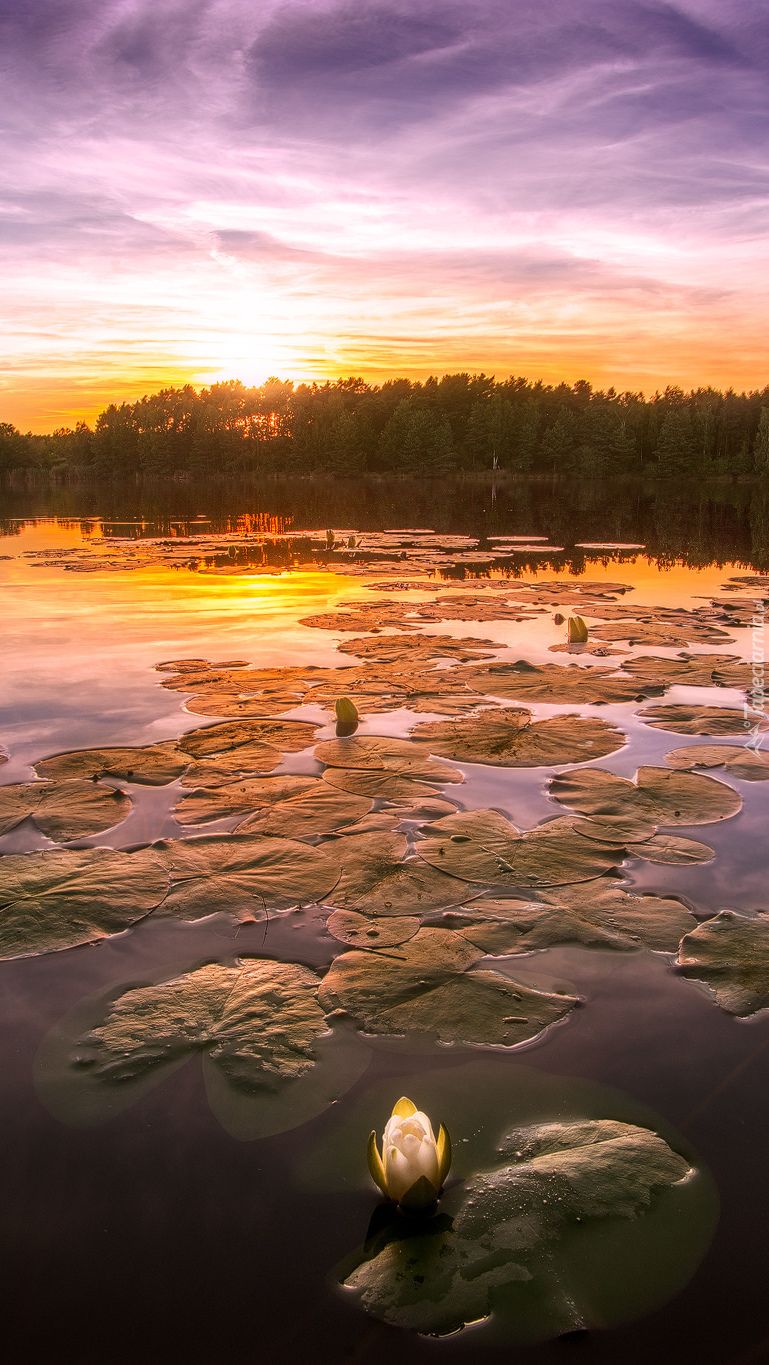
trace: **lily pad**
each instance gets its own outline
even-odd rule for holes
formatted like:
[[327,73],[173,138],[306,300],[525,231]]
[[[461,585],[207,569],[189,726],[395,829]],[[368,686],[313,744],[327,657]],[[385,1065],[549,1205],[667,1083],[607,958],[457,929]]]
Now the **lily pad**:
[[498,955],[530,952],[570,942],[621,950],[631,950],[643,947],[662,952],[676,952],[681,936],[695,928],[697,922],[689,910],[675,897],[639,896],[629,893],[623,884],[610,877],[601,878],[541,893],[537,901],[485,899],[475,901],[469,909],[459,915],[448,911],[443,921],[486,952]]
[[284,752],[297,752],[306,748],[313,740],[318,725],[296,721],[263,719],[265,720],[236,720],[217,725],[201,727],[185,734],[177,740],[178,747],[186,753],[198,758],[224,754],[253,744],[270,746]]
[[[479,1172],[442,1199],[442,1214],[435,1220],[394,1221],[364,1252],[365,1259],[343,1281],[367,1312],[388,1323],[434,1336],[444,1336],[507,1307],[513,1341],[537,1340],[593,1325],[589,1281],[575,1301],[572,1276],[559,1277],[559,1259],[568,1264],[568,1252],[561,1251],[561,1240],[573,1235],[574,1224],[609,1219],[638,1220],[661,1195],[691,1178],[690,1164],[653,1131],[607,1119],[542,1124],[509,1132],[500,1150],[505,1163]],[[583,1242],[590,1236],[588,1227],[579,1233]]]
[[426,757],[423,749],[413,742],[392,737],[370,736],[351,736],[346,738],[322,742],[315,747],[314,757],[325,765],[346,770],[384,771],[398,773],[417,780],[441,782],[463,782],[463,773],[445,764],[435,762]]
[[329,1012],[338,1010],[353,1018],[366,1033],[382,1034],[427,1033],[445,1043],[470,1043],[512,1046],[538,1035],[550,1024],[566,1015],[576,1002],[573,997],[552,995],[531,989],[493,971],[469,970],[484,954],[457,934],[438,929],[423,928],[409,941],[385,950],[345,953],[335,959],[319,991],[319,1003]]
[[638,857],[643,860],[662,864],[685,865],[705,863],[711,861],[715,855],[713,849],[703,843],[684,838],[667,835],[656,835],[648,841],[634,844],[629,851],[633,857]]
[[338,910],[332,913],[327,922],[327,930],[334,938],[351,946],[370,950],[395,946],[408,941],[416,935],[420,927],[420,919],[416,917],[381,917],[374,919],[355,911]]
[[616,815],[638,816],[656,825],[668,826],[708,824],[732,817],[741,809],[742,799],[731,787],[715,779],[686,772],[677,772],[655,767],[643,767],[638,770],[635,783],[598,768],[588,768],[553,778],[550,783],[551,796],[567,806],[589,816]]
[[232,965],[210,964],[159,985],[131,989],[114,1002],[104,1022],[81,1041],[75,1064],[92,1069],[97,1076],[115,1081],[131,1079],[165,1061],[204,1049],[231,1081],[243,1085],[270,1088],[304,1074],[313,1065],[312,1044],[328,1028],[316,998],[320,980],[311,970],[289,963],[246,958]]
[[484,711],[462,720],[421,724],[413,733],[414,740],[429,743],[432,751],[450,758],[507,767],[532,767],[584,762],[589,759],[606,756],[623,746],[626,736],[612,724],[594,717],[581,717],[577,715],[560,715],[532,722],[531,712],[523,708],[501,708]]
[[244,697],[236,693],[216,693],[191,696],[185,703],[186,710],[192,714],[219,717],[259,718],[278,717],[283,713],[301,705],[305,697],[299,694],[261,695],[250,697]]
[[479,656],[488,655],[504,647],[503,643],[472,637],[458,639],[450,636],[428,635],[423,634],[403,635],[393,634],[347,639],[338,643],[337,647],[341,652],[363,658],[394,663],[414,662],[421,663],[431,659],[450,658],[465,662],[477,660]]
[[625,659],[622,669],[637,679],[646,692],[652,691],[655,683],[667,686],[677,683],[689,686],[718,686],[740,688],[749,687],[752,675],[750,666],[740,660],[738,656],[721,654],[691,654],[683,652],[674,658],[640,655]]
[[293,797],[249,817],[237,827],[240,833],[255,833],[280,836],[299,840],[333,832],[362,818],[371,810],[372,803],[370,799],[338,791],[321,781],[311,778],[312,786]]
[[[324,782],[340,790],[373,799],[381,798],[387,800],[416,802],[421,798],[428,798],[435,795],[435,788],[424,781],[415,780],[415,768],[404,773],[385,769],[357,769],[327,768],[322,775]],[[431,775],[431,780],[437,781],[436,771],[451,772],[456,771],[428,761],[423,765],[426,772]],[[454,781],[459,782],[464,780],[462,773],[457,773]],[[444,781],[452,780],[444,777]]]
[[652,645],[671,646],[695,643],[733,643],[733,637],[711,625],[705,623],[692,614],[690,620],[677,622],[660,620],[646,621],[631,620],[617,621],[591,627],[591,637],[609,642],[626,641],[631,645]]
[[230,913],[245,921],[259,918],[265,911],[321,901],[337,883],[340,871],[339,862],[327,852],[292,840],[251,836],[244,834],[224,834],[155,843],[152,848],[172,877],[173,887],[163,907],[164,911],[192,921],[218,913]]
[[149,849],[130,854],[102,848],[75,850],[57,850],[4,856],[0,862],[2,889],[0,893],[0,956],[4,959],[33,955],[88,943],[123,931],[154,909],[164,898],[168,889],[168,875],[160,859]]
[[130,812],[132,804],[127,794],[112,787],[95,785],[92,781],[43,781],[0,786],[0,834],[4,834],[29,817],[43,834],[53,840],[67,840],[89,836],[111,828],[124,820]]
[[201,1057],[207,1100],[220,1123],[234,1138],[250,1141],[301,1125],[326,1109],[350,1088],[369,1064],[370,1050],[353,1030],[329,1029],[314,998],[321,978],[298,964],[252,959],[210,964],[170,979],[86,999],[67,1014],[44,1039],[35,1062],[34,1077],[38,1096],[55,1117],[69,1126],[91,1127],[123,1112],[195,1054]]
[[551,664],[533,665],[524,660],[519,660],[511,664],[499,663],[463,670],[469,684],[478,691],[497,697],[525,702],[578,703],[585,705],[641,700],[649,691],[662,690],[661,686],[654,685],[647,690],[634,680],[615,676],[611,669],[589,666]]
[[198,790],[184,797],[174,808],[175,819],[182,825],[199,825],[210,821],[241,814],[284,801],[293,796],[298,796],[313,788],[319,788],[321,784],[318,779],[310,776],[282,774],[274,777],[254,777],[224,784],[208,789]]
[[704,981],[713,989],[718,1004],[727,1012],[745,1017],[769,1006],[769,915],[762,913],[749,917],[730,911],[723,911],[687,935],[681,941],[678,964],[683,975]]
[[419,858],[404,859],[408,846],[404,836],[392,833],[372,833],[346,837],[332,848],[342,864],[342,874],[332,893],[326,897],[329,903],[342,909],[362,911],[370,916],[384,916],[423,915],[429,911],[458,904],[467,898],[467,888],[456,879],[427,865]]
[[555,820],[522,834],[503,816],[494,810],[475,810],[450,816],[427,827],[427,837],[416,845],[416,853],[432,866],[464,880],[494,885],[528,887],[564,885],[592,879],[613,868],[621,856],[616,844],[581,837],[573,820]]
[[97,780],[104,777],[111,777],[133,783],[151,785],[164,785],[178,778],[189,765],[189,756],[179,751],[173,742],[149,746],[79,750],[59,754],[41,760],[34,765],[35,771],[41,778],[66,779],[86,779]]
[[746,729],[763,731],[769,728],[769,720],[760,713],[735,708],[670,704],[650,707],[638,713],[639,718],[654,728],[681,733],[709,735],[732,734],[745,734]]
[[769,780],[769,753],[744,746],[710,745],[681,747],[665,754],[665,762],[672,768],[678,771],[687,771],[697,767],[712,768],[723,767],[728,775],[745,781],[758,781]]
[[270,772],[280,763],[282,756],[281,751],[272,745],[255,741],[237,747],[227,752],[192,762],[180,780],[180,786],[191,789],[208,788],[229,783],[238,777]]

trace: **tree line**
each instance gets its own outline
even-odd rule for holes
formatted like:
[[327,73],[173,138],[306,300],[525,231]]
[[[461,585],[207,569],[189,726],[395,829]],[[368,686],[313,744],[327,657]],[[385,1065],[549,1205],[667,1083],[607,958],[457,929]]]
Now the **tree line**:
[[91,427],[84,423],[46,435],[24,434],[8,423],[0,423],[0,472],[35,468],[104,478],[272,474],[393,474],[434,476],[497,469],[515,474],[594,478],[618,477],[699,478],[752,476],[769,477],[769,387],[749,393],[700,388],[687,393],[673,385],[647,399],[642,393],[595,390],[588,381],[555,385],[515,377],[499,382],[484,374],[457,373],[420,382],[403,378],[372,385],[357,377],[302,385],[273,378],[254,388],[233,380],[197,390],[190,385],[165,389],[132,403],[110,404]]

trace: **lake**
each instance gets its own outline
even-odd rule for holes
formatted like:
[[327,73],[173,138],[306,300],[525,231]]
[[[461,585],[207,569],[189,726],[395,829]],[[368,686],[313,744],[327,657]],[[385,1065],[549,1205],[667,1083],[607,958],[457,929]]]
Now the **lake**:
[[[769,590],[769,496],[758,485],[572,485],[499,480],[17,486],[0,490],[0,579],[3,585],[3,686],[0,718],[0,962],[3,1044],[3,1316],[6,1357],[111,1362],[244,1361],[401,1362],[680,1362],[749,1365],[769,1357],[761,1251],[769,1194],[764,1148],[769,1114],[769,941],[763,699],[764,619]],[[455,1157],[438,1207],[407,1214],[382,1201],[366,1169],[366,1142],[404,1094],[450,1131]],[[353,733],[336,724],[334,703],[347,695],[361,714]],[[587,622],[587,641],[568,643],[569,618]]]

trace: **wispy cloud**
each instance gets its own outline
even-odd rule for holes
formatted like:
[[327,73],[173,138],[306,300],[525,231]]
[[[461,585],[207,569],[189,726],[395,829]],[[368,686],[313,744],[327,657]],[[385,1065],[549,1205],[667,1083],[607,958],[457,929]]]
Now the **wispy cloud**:
[[0,417],[44,427],[167,380],[236,375],[255,381],[274,371],[297,377],[356,371],[376,376],[462,367],[546,374],[652,388],[663,381],[763,384],[769,376],[766,258],[769,12],[758,0],[651,2],[640,0],[480,0],[474,5],[428,0],[293,4],[224,0],[0,0],[3,150],[0,160],[0,265],[8,284],[2,305],[8,352],[0,372]]

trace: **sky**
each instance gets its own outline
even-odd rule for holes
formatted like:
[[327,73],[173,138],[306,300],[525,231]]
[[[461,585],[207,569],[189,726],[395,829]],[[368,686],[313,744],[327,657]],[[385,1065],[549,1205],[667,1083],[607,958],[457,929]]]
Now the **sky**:
[[0,0],[0,421],[45,432],[167,385],[235,378],[254,385],[273,375],[300,381],[359,374],[371,381],[465,370],[653,392],[668,385],[761,388],[768,383],[769,7],[764,0],[401,0]]

